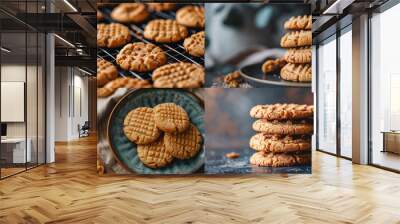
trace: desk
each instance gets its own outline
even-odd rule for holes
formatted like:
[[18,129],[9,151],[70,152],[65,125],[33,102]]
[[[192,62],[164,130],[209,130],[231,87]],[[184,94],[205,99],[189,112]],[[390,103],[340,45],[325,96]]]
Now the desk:
[[390,152],[398,154],[400,154],[400,131],[384,131],[380,132],[383,134],[383,148],[382,152]]
[[6,161],[6,163],[12,163],[17,164],[22,163],[31,162],[31,148],[32,142],[30,138],[27,138],[27,143],[26,152],[25,149],[25,138],[4,138],[6,139],[1,139],[1,153],[2,159]]

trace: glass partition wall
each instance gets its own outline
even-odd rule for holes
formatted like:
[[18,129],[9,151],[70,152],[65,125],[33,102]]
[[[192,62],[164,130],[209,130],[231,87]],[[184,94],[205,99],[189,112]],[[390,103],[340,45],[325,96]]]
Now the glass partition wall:
[[318,46],[317,59],[318,91],[318,95],[317,99],[318,103],[318,107],[317,111],[318,115],[318,121],[317,146],[319,150],[334,154],[336,154],[337,143],[336,142],[337,138],[336,136],[337,132],[336,117],[336,97],[337,93],[336,88],[336,69],[336,47],[336,34],[322,43]]
[[[1,49],[0,64],[0,88],[1,92],[0,103],[1,138],[0,151],[0,178],[2,179],[15,174],[45,163],[45,71],[44,67],[45,63],[45,35],[37,31],[31,27],[18,20],[17,15],[0,10],[0,45]],[[18,7],[26,12],[35,12],[36,8],[31,5],[28,9],[24,2],[19,2]]]
[[317,150],[349,159],[352,159],[352,29],[351,24],[337,32],[317,45],[317,100],[318,104],[317,109]]
[[395,28],[400,20],[400,3],[388,9],[374,14],[373,14],[370,20],[371,24],[370,30],[371,40],[370,52],[371,58],[370,91],[370,119],[371,123],[370,128],[370,163],[374,165],[400,172],[400,101],[399,97],[400,93],[400,72],[398,52],[400,52],[399,33]]

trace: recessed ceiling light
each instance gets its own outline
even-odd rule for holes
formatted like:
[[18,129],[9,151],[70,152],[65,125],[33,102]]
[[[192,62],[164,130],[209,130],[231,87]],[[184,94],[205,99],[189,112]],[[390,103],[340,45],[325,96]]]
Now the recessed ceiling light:
[[57,34],[54,34],[54,36],[58,38],[58,39],[62,41],[68,45],[74,48],[76,48],[76,46],[70,42],[63,38]]
[[93,75],[91,73],[78,67],[78,71],[79,70],[84,73],[90,76]]
[[73,11],[78,12],[78,10],[67,0],[63,0],[65,4],[67,4]]
[[2,47],[0,48],[2,52],[3,51],[7,53],[10,53],[12,51],[6,48]]

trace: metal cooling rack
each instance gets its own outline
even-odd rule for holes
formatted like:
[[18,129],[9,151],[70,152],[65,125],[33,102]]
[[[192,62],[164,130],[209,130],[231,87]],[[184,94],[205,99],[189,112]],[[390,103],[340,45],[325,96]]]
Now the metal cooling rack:
[[[162,12],[150,12],[150,15],[146,22],[139,24],[131,24],[127,27],[129,27],[132,38],[131,42],[140,42],[151,43],[160,47],[163,49],[168,58],[167,63],[168,64],[180,62],[187,62],[196,64],[204,67],[204,57],[195,57],[188,54],[185,50],[183,46],[183,41],[176,43],[162,44],[158,43],[148,40],[143,37],[144,29],[148,22],[154,19],[175,19],[176,11],[180,8],[189,4],[177,4],[177,8],[172,11]],[[116,62],[116,57],[119,52],[123,46],[122,47],[109,49],[110,48],[98,48],[97,53],[97,57],[104,59],[114,64],[118,69],[120,76],[127,77],[134,77],[136,78],[150,80],[152,72],[140,73],[121,69]],[[112,20],[110,16],[112,9],[111,7],[105,7],[105,8],[98,9],[103,13],[105,18],[103,19],[102,23],[106,23],[117,22]],[[188,28],[189,36],[202,30],[200,29],[194,29]],[[193,4],[198,5],[204,7],[204,4]]]

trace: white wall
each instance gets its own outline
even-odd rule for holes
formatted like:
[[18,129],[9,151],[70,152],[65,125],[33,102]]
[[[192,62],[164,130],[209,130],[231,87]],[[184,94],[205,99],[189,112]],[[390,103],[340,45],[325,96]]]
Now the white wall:
[[[69,67],[56,67],[55,98],[55,141],[68,141],[76,139],[79,137],[78,128],[78,124],[83,125],[88,119],[88,79],[77,69]],[[81,112],[80,114],[79,105],[81,106]]]

